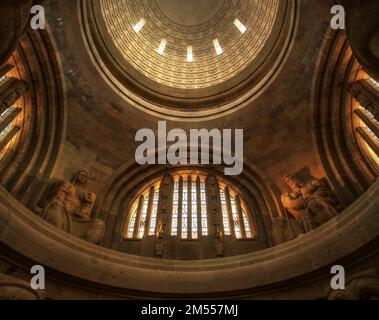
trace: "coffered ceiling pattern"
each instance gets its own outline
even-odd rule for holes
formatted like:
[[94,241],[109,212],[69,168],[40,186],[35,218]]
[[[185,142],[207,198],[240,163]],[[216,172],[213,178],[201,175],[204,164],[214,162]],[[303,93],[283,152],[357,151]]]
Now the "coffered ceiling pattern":
[[[162,85],[179,89],[203,89],[221,84],[234,77],[253,63],[264,47],[274,27],[279,7],[279,0],[267,0],[263,1],[249,0],[213,0],[203,4],[190,4],[184,1],[167,0],[170,5],[162,0],[100,0],[101,12],[110,37],[118,51],[128,64],[148,78]],[[234,23],[237,18],[247,29],[243,34]],[[214,44],[215,38],[219,41],[222,51],[221,55],[216,52]],[[158,49],[163,38],[167,43],[162,54],[158,53]],[[133,27],[144,18],[144,24],[137,33]],[[189,62],[187,58],[188,47],[192,47],[193,61]],[[193,10],[188,10],[187,6]]]

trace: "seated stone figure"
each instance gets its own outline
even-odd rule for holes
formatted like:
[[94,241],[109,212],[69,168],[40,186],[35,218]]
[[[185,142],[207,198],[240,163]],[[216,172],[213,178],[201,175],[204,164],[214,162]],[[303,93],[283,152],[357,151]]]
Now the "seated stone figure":
[[282,203],[288,214],[299,221],[302,225],[306,233],[320,226],[328,221],[338,214],[340,206],[333,193],[326,179],[312,179],[308,182],[303,181],[300,177],[292,175],[285,175],[284,181],[290,190],[282,195]]
[[71,182],[64,180],[60,181],[49,201],[42,211],[41,217],[58,228],[67,232],[71,232],[71,219],[74,217],[83,221],[90,221],[92,212],[96,199],[96,194],[89,192],[85,189],[88,181],[88,173],[85,171],[79,171],[74,177]]

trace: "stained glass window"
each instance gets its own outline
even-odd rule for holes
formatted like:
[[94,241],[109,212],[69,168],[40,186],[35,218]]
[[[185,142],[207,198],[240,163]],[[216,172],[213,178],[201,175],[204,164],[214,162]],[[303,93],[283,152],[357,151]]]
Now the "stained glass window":
[[201,217],[201,222],[202,234],[203,236],[207,236],[208,234],[208,217],[207,213],[206,196],[206,192],[205,181],[203,180],[204,181],[200,181],[200,197]]
[[184,178],[183,181],[182,203],[182,224],[181,228],[182,228],[181,236],[184,240],[185,239],[188,237],[188,182],[187,178]]
[[[363,150],[366,155],[372,164],[378,168],[379,168],[379,123],[371,112],[358,102],[354,109],[356,131]],[[366,80],[368,84],[379,92],[379,84],[374,80],[368,77]]]
[[146,225],[148,208],[149,198],[149,194],[147,194],[144,198],[142,210],[139,225],[138,237],[139,239],[143,238],[145,230]]
[[136,225],[137,211],[137,207],[136,205],[132,211],[132,212],[130,220],[127,234],[127,238],[133,238],[134,234],[135,227]]
[[225,235],[231,235],[230,227],[229,222],[229,217],[226,199],[225,193],[224,189],[220,189],[221,206],[222,210],[222,218],[224,230]]
[[153,235],[155,234],[157,219],[158,208],[159,196],[159,189],[155,189],[154,194],[154,196],[152,206],[150,221],[149,234],[149,235]]
[[179,180],[178,176],[175,180],[174,184],[173,203],[172,221],[171,232],[172,236],[177,236],[178,234],[178,227],[179,207]]
[[198,220],[197,207],[197,183],[193,181],[191,185],[191,225],[192,239],[197,239],[198,237],[198,223],[197,218]]
[[238,214],[236,202],[235,198],[231,196],[231,203],[232,215],[234,227],[235,234],[238,239],[242,238],[241,229],[241,227]]
[[243,220],[245,229],[246,237],[247,238],[252,238],[252,234],[250,226],[250,223],[247,215],[245,211],[242,209]]
[[[175,175],[171,177],[172,185],[167,189],[170,194],[169,198],[173,201],[168,214],[172,216],[167,218],[167,235],[174,237],[178,237],[183,240],[197,240],[201,237],[212,236],[214,231],[209,229],[214,221],[215,216],[209,217],[208,213],[209,207],[208,199],[212,199],[213,208],[221,208],[220,223],[223,227],[223,233],[227,236],[233,235],[237,239],[248,238],[253,238],[254,234],[250,221],[247,208],[241,201],[236,192],[231,188],[222,183],[218,188],[219,196],[212,196],[207,194],[207,190],[211,190],[211,185],[207,186],[207,176],[198,174],[191,173],[186,175]],[[146,236],[155,236],[159,217],[160,186],[161,180],[144,190],[134,202],[129,216],[126,233],[126,238],[133,239],[133,238],[142,239]],[[220,202],[215,204],[215,199]]]

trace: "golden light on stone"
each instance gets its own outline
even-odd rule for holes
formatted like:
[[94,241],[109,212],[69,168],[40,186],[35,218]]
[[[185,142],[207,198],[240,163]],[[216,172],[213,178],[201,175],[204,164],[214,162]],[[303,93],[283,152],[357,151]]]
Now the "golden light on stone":
[[221,55],[223,52],[222,48],[221,47],[218,39],[214,39],[213,42],[216,52],[217,55]]
[[239,19],[235,19],[234,24],[239,30],[243,35],[247,30],[246,26],[245,26],[241,23]]
[[146,19],[142,18],[133,28],[136,33],[139,33],[145,25],[146,23]]
[[193,47],[191,46],[187,46],[187,61],[189,62],[193,62]]
[[[172,0],[99,0],[102,17],[106,26],[107,35],[126,64],[130,66],[145,77],[169,88],[198,90],[217,86],[238,75],[245,69],[253,64],[259,55],[264,49],[274,28],[280,5],[280,0],[253,1],[247,0],[230,1],[218,0],[201,1],[195,0],[182,1]],[[246,32],[243,37],[236,35],[236,27],[233,22],[237,16],[236,12],[249,12],[248,15],[238,16],[240,23],[240,31],[246,31],[247,26],[254,25],[254,32]],[[158,46],[161,40],[166,39],[166,45]],[[169,44],[170,52],[166,51]],[[192,46],[192,51],[187,47]],[[213,43],[217,39],[219,43]]]
[[167,44],[167,40],[166,39],[162,39],[159,47],[157,52],[161,55],[163,55],[164,52]]

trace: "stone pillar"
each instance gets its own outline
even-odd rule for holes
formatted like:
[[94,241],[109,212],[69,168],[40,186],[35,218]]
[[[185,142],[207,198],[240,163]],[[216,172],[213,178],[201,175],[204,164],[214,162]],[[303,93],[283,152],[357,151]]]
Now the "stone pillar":
[[7,109],[13,106],[13,105],[22,95],[28,88],[28,84],[24,81],[13,78],[8,78],[1,83],[0,88],[0,113],[4,112]]
[[347,87],[349,91],[357,102],[359,102],[361,106],[371,113],[378,122],[379,120],[379,95],[378,91],[374,88],[365,80],[359,80],[352,83]]
[[154,198],[154,187],[151,187],[150,190],[149,195],[149,199],[147,213],[146,220],[146,224],[144,232],[144,235],[145,237],[149,235],[151,218],[153,204]]
[[166,235],[169,234],[169,225],[170,217],[172,213],[172,205],[173,183],[173,179],[171,175],[167,174],[162,179],[160,187],[159,202],[158,206],[157,221],[157,231],[155,237],[155,257],[163,257],[164,251],[164,243]]
[[9,64],[5,64],[5,65],[0,67],[0,78],[4,77],[9,71],[13,69],[13,66]]
[[6,135],[5,137],[1,139],[0,144],[0,150],[1,150],[7,146],[8,144],[16,135],[21,129],[19,126],[14,126]]
[[221,203],[219,191],[219,185],[217,179],[214,175],[209,175],[206,181],[206,187],[208,199],[208,222],[209,234],[213,236],[214,240],[215,248],[215,255],[218,257],[222,257],[224,254],[224,233],[220,230],[223,230],[222,223],[221,207]]
[[243,216],[241,201],[240,197],[237,195],[235,199],[237,208],[238,215],[240,223],[240,227],[241,233],[242,238],[245,239],[246,237],[246,233],[244,221]]
[[22,111],[21,108],[11,108],[3,117],[3,119],[0,119],[0,133],[4,131],[14,120],[21,112]]

